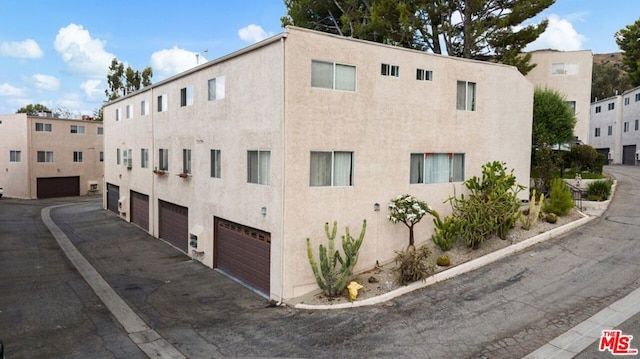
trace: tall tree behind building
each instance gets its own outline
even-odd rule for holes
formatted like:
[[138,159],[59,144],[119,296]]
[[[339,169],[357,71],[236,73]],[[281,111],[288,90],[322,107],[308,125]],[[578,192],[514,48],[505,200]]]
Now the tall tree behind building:
[[619,47],[623,52],[623,61],[632,86],[640,86],[640,19],[620,30],[615,34],[616,42]]
[[522,54],[522,50],[530,43],[536,40],[546,29],[548,22],[544,20],[535,25],[520,26],[527,20],[532,18],[553,4],[556,0],[292,0],[285,0],[287,15],[281,19],[283,26],[293,25],[341,35],[441,54],[445,53],[452,56],[499,62],[516,66],[524,75],[536,65],[530,64],[530,55]]
[[110,101],[138,90],[144,87],[151,85],[151,79],[153,75],[152,68],[147,66],[142,72],[134,70],[128,65],[125,70],[124,63],[118,61],[115,57],[110,64],[107,76],[108,89],[104,91],[109,101]]

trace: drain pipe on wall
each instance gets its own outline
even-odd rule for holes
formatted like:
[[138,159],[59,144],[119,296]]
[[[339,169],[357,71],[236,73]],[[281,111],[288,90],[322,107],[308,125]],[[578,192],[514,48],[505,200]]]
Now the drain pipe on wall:
[[282,163],[282,171],[281,212],[281,236],[280,240],[281,272],[280,297],[277,306],[283,305],[283,298],[285,281],[284,279],[286,271],[284,270],[285,262],[284,257],[285,244],[284,246],[285,222],[285,211],[286,167],[286,130],[285,121],[286,117],[285,113],[286,105],[286,62],[285,39],[287,36],[286,29],[285,32],[280,40],[282,51],[282,100],[281,113],[282,141],[281,145],[282,151],[281,159]]

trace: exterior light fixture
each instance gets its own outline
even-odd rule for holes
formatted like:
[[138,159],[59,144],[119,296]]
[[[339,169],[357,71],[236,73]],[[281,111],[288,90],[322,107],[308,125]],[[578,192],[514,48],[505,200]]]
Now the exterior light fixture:
[[375,203],[374,206],[374,211],[378,212],[379,210],[380,212],[380,205],[379,203]]
[[261,213],[263,216],[267,214],[267,207],[265,206],[264,205],[261,209]]

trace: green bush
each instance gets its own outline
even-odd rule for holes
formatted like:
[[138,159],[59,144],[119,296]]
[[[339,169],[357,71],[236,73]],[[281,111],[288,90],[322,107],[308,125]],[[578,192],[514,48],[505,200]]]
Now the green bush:
[[426,246],[422,246],[416,249],[409,249],[395,253],[397,254],[395,261],[397,267],[393,268],[398,274],[399,282],[404,285],[429,277],[433,271],[433,266],[428,259],[431,254],[430,249]]
[[437,265],[440,266],[450,266],[451,264],[450,258],[448,255],[444,254],[438,256],[436,262]]
[[517,185],[513,170],[508,174],[504,163],[493,161],[482,166],[482,178],[472,177],[463,183],[469,191],[468,197],[462,195],[458,198],[453,197],[449,199],[453,209],[453,215],[459,226],[458,234],[466,243],[470,247],[477,249],[488,236],[495,233],[504,238],[517,219],[521,202],[517,197],[518,192],[522,190],[522,186]]
[[586,195],[586,199],[590,201],[604,201],[608,199],[611,194],[612,180],[608,179],[609,180],[603,180],[595,181],[589,184],[587,188]]
[[547,213],[553,213],[559,216],[565,215],[574,207],[574,200],[570,189],[562,179],[556,178],[551,183],[551,189],[549,198],[544,201],[543,211]]

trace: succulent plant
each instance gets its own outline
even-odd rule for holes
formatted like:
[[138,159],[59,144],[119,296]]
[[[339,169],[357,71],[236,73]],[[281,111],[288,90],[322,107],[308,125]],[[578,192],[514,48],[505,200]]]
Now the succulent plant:
[[450,263],[450,258],[448,255],[444,254],[443,254],[439,256],[438,255],[436,262],[437,265],[440,266],[448,266],[452,263]]
[[554,213],[548,213],[546,216],[546,221],[550,223],[556,223],[558,219],[558,216]]

